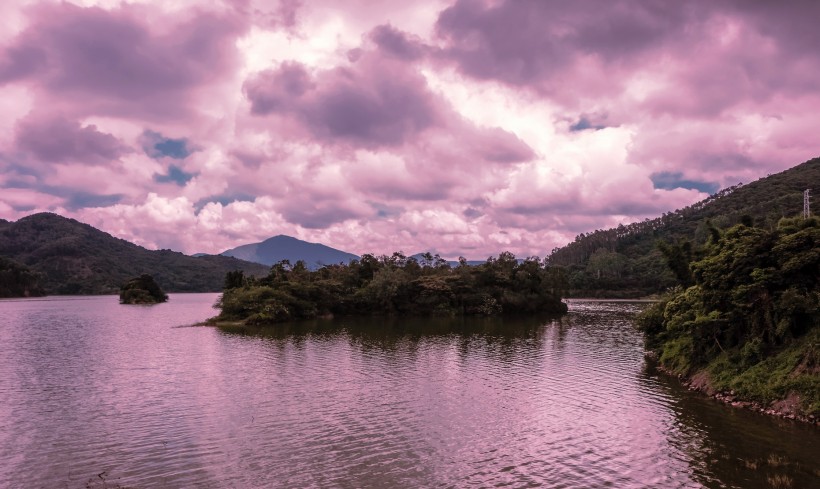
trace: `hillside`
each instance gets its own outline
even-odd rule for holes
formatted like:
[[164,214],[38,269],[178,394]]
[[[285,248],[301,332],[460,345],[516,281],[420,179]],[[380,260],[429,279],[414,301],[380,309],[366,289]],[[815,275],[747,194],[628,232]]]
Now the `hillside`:
[[44,292],[39,284],[39,276],[23,265],[8,259],[0,256],[0,298],[19,297],[27,297],[42,296]]
[[706,245],[693,253],[697,258],[687,264],[689,288],[678,287],[644,313],[640,320],[641,329],[645,332],[648,349],[656,354],[662,367],[675,374],[697,380],[696,387],[707,391],[728,393],[733,402],[756,403],[757,409],[770,409],[789,415],[820,416],[820,217],[782,219],[773,230],[739,224],[723,233],[716,231]]
[[224,256],[191,257],[171,250],[149,250],[124,240],[116,238],[89,225],[51,213],[40,213],[23,218],[15,222],[0,221],[0,257],[4,257],[24,265],[40,276],[39,283],[48,294],[116,294],[127,280],[145,273],[152,275],[163,289],[170,292],[200,292],[221,290],[226,272],[238,269],[248,275],[265,276],[269,267]]
[[657,293],[677,284],[676,278],[669,270],[662,254],[657,245],[657,241],[672,243],[682,240],[692,241],[695,246],[704,244],[710,235],[708,220],[717,229],[726,229],[741,222],[746,215],[756,227],[773,230],[781,218],[801,214],[804,189],[814,189],[815,195],[820,194],[820,158],[815,158],[783,172],[765,177],[748,184],[726,188],[704,200],[688,207],[664,214],[658,218],[578,235],[572,243],[553,250],[548,259],[550,264],[567,267],[570,279],[571,294],[575,296],[609,296],[634,297]]
[[283,260],[289,260],[292,264],[299,260],[304,261],[309,269],[314,270],[324,265],[345,264],[360,257],[356,255],[335,249],[322,244],[303,241],[286,235],[278,235],[261,242],[244,245],[225,251],[221,255],[258,263],[270,266]]

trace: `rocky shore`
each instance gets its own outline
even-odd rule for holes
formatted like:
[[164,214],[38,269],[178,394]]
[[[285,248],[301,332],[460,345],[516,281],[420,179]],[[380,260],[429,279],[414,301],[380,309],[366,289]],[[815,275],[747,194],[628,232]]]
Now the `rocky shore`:
[[754,401],[743,399],[734,391],[723,391],[715,389],[712,385],[707,371],[701,370],[690,376],[675,373],[658,362],[657,356],[652,352],[644,352],[648,361],[652,362],[656,370],[668,376],[676,378],[679,382],[690,390],[702,393],[718,401],[736,408],[746,409],[777,417],[808,423],[820,427],[820,417],[803,413],[800,408],[801,400],[798,393],[792,392],[784,399],[773,401],[767,405]]

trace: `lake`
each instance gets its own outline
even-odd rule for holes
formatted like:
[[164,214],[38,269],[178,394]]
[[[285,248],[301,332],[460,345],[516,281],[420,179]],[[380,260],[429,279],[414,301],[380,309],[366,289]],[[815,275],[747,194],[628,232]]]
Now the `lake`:
[[338,319],[283,325],[272,330],[242,333],[192,325],[214,315],[215,294],[172,294],[169,303],[152,306],[121,306],[115,296],[0,300],[0,488],[102,488],[389,487],[720,488],[820,487],[820,431],[816,427],[732,408],[685,389],[645,364],[641,335],[633,329],[632,318],[645,304],[623,302],[570,301],[570,312],[562,317],[502,319]]

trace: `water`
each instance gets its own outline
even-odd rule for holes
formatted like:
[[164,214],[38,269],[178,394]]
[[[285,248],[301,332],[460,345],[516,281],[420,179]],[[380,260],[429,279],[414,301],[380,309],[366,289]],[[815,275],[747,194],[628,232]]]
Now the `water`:
[[792,487],[820,487],[820,429],[731,408],[681,389],[676,382],[653,372],[643,360],[641,339],[629,322],[642,304],[574,301],[565,317],[494,320],[344,320],[301,323],[258,334],[239,334],[208,327],[187,327],[214,314],[215,294],[180,294],[157,306],[121,306],[113,296],[0,301],[0,487],[22,488],[275,487],[553,487],[557,488],[706,487],[769,488],[788,477]]

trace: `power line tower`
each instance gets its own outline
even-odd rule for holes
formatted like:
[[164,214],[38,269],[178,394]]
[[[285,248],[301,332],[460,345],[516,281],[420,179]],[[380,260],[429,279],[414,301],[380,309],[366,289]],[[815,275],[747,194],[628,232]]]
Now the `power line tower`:
[[806,218],[810,217],[810,189],[806,189],[804,192],[804,200],[803,213],[803,217]]

